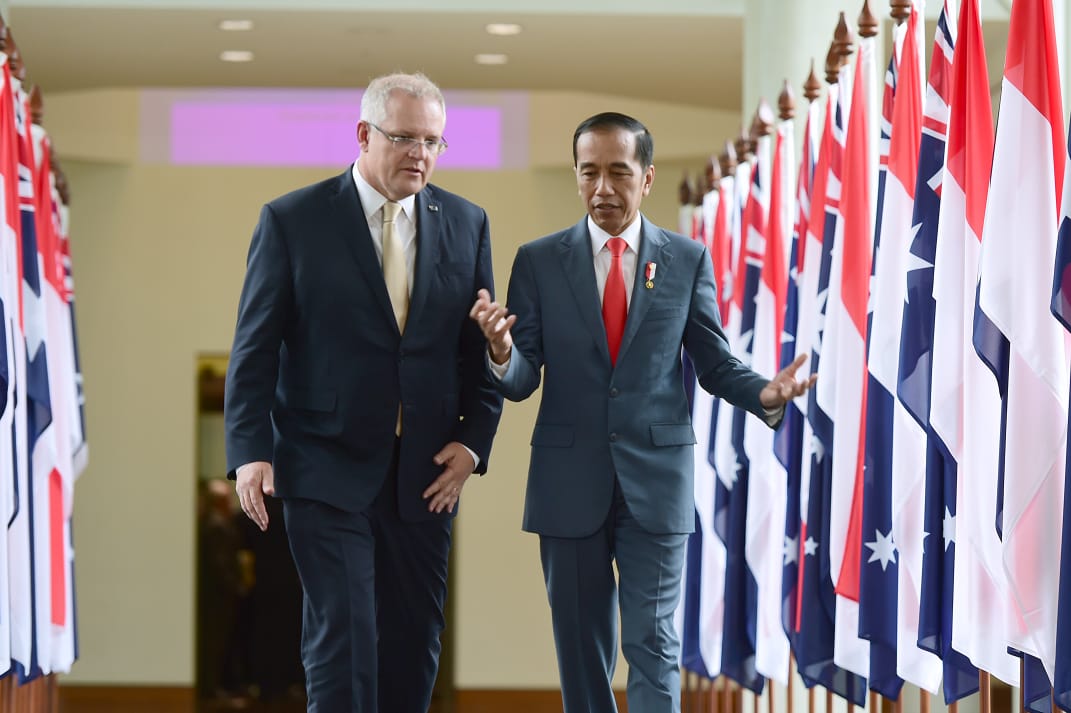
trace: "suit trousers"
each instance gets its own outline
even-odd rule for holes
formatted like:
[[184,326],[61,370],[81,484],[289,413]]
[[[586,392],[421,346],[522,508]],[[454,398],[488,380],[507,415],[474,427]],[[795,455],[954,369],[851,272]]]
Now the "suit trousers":
[[[628,664],[627,697],[629,710],[645,713],[680,713],[679,640],[672,621],[679,600],[687,534],[650,534],[638,525],[617,485],[608,518],[600,529],[586,538],[540,537],[541,558],[551,611],[565,713],[617,713],[611,684],[617,658],[618,603],[620,607],[622,651]],[[611,566],[616,560],[619,584]]]
[[284,499],[284,512],[291,550],[304,589],[302,645],[309,713],[426,713],[429,707],[441,649],[440,634],[445,625],[445,600],[452,520],[434,520],[412,523],[400,520],[397,504],[397,442],[390,472],[373,504],[362,512],[349,512],[315,500],[292,498]]

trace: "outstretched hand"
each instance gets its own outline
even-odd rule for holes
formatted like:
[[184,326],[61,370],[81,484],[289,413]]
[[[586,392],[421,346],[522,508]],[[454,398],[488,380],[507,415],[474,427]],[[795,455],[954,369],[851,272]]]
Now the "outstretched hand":
[[814,385],[817,379],[817,374],[812,374],[804,380],[797,380],[796,373],[809,356],[801,353],[792,363],[782,370],[760,391],[759,398],[762,406],[768,409],[781,407],[794,398],[804,394]]
[[488,290],[481,288],[478,292],[478,297],[471,310],[469,315],[480,327],[488,343],[491,358],[497,364],[503,364],[509,359],[513,343],[510,329],[516,321],[516,315],[511,315],[505,307],[491,300]]

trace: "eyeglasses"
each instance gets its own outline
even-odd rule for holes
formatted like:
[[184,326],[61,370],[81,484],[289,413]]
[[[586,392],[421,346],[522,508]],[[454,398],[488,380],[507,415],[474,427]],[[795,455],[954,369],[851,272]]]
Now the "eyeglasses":
[[419,146],[426,150],[431,154],[436,156],[442,154],[448,148],[448,144],[444,138],[422,140],[410,137],[393,135],[385,131],[373,123],[366,121],[368,125],[375,129],[394,145],[393,147],[406,153],[410,152],[414,147]]

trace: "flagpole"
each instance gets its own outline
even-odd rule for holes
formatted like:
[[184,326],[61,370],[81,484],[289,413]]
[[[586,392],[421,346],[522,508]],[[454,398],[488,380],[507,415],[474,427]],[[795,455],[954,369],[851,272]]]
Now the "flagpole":
[[927,691],[920,689],[920,713],[930,713],[930,697]]
[[991,696],[991,683],[990,674],[985,671],[979,671],[979,678],[980,713],[992,713]]
[[794,657],[790,655],[789,664],[788,685],[786,689],[786,713],[794,713],[793,696],[794,687],[793,683],[794,661]]
[[1020,660],[1019,683],[1019,711],[1022,712],[1026,711],[1025,702],[1026,674],[1026,654],[1021,654],[1019,658]]

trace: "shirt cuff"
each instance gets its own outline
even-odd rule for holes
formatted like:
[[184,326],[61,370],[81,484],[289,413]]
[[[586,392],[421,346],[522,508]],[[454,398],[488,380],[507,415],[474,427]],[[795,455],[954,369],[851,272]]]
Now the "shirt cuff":
[[487,352],[486,357],[487,363],[494,377],[499,381],[503,379],[507,372],[510,364],[511,354],[503,364],[497,364],[492,360],[489,352]]
[[480,463],[480,459],[478,455],[474,451],[463,444],[461,444],[464,449],[472,456],[474,462],[473,469],[474,473],[478,467]]
[[783,417],[785,412],[785,405],[782,405],[776,408],[768,408],[764,407],[764,419],[768,426],[772,427],[779,423]]

